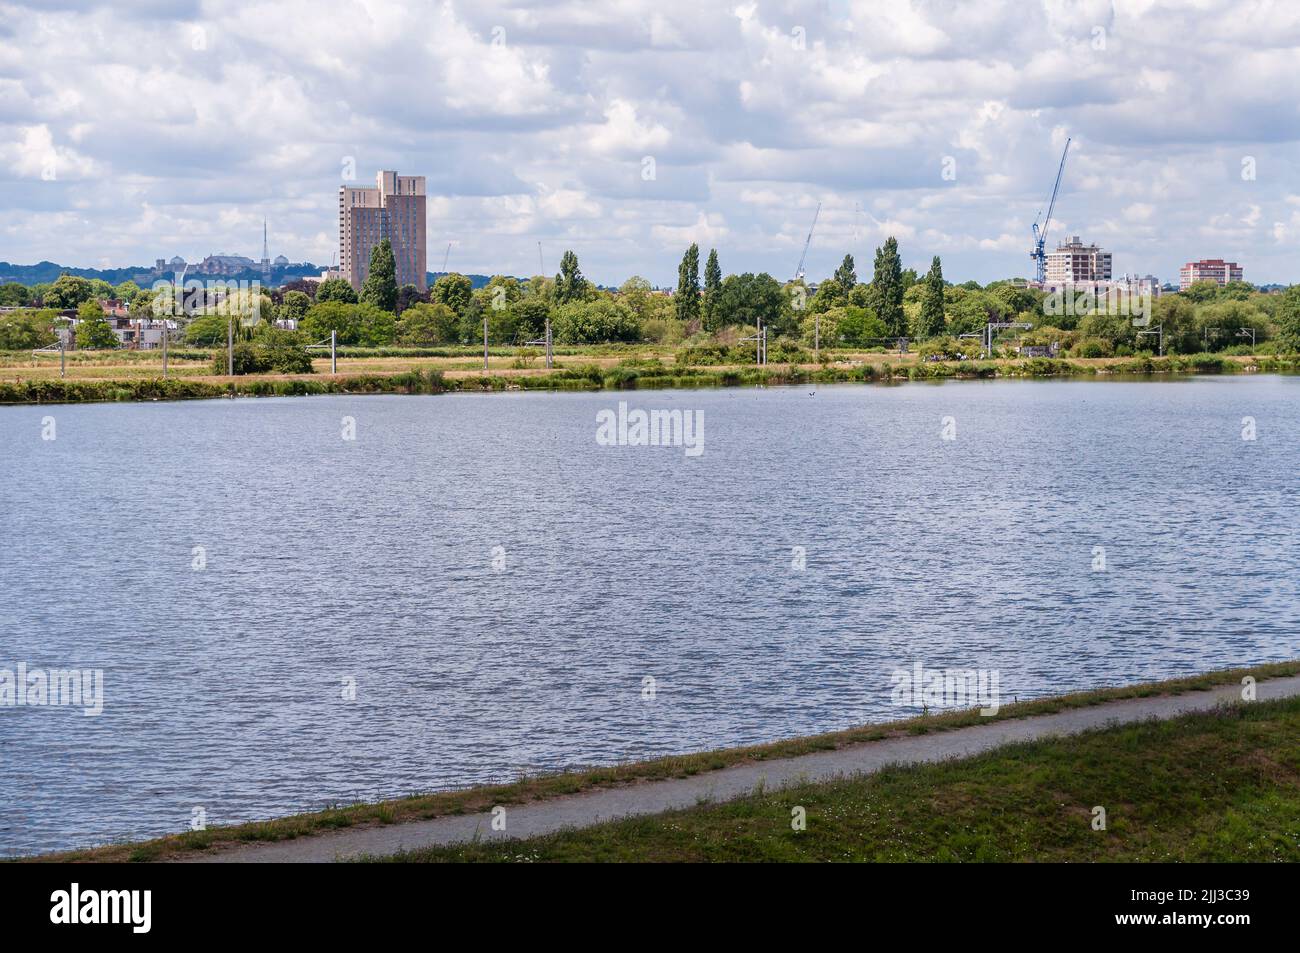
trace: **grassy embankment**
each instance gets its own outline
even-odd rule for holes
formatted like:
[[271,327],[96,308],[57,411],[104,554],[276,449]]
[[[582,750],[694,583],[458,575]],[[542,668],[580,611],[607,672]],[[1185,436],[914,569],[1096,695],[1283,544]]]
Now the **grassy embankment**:
[[[995,862],[1300,861],[1300,696],[1186,715],[1175,719],[1126,724],[1067,737],[1012,745],[967,759],[926,765],[897,766],[869,776],[800,786],[654,816],[622,820],[531,839],[428,848],[385,859],[400,862],[517,862],[990,861]],[[1105,808],[1105,831],[1093,828],[1094,807]],[[793,830],[792,810],[804,810],[806,829]]]
[[64,379],[57,376],[57,366],[28,355],[0,355],[0,403],[40,403],[193,399],[235,396],[293,396],[319,394],[431,393],[525,389],[586,391],[860,382],[885,383],[910,380],[1167,375],[1198,373],[1300,372],[1300,357],[1199,355],[1095,359],[1004,359],[983,361],[927,362],[899,355],[844,353],[822,363],[771,364],[761,369],[750,365],[700,364],[682,350],[642,347],[568,348],[551,371],[506,352],[494,355],[486,374],[471,352],[452,349],[402,353],[349,351],[339,362],[339,375],[329,375],[328,361],[316,360],[314,374],[224,377],[211,374],[211,356],[201,352],[178,352],[165,381],[156,355],[127,352],[77,354]]
[[[524,778],[511,783],[422,795],[376,803],[349,805],[283,818],[171,835],[145,842],[118,844],[33,859],[51,861],[152,861],[242,844],[285,840],[341,828],[368,826],[486,811],[497,804],[517,804],[598,789],[677,777],[686,777],[739,764],[790,757],[888,738],[950,730],[1000,719],[1013,719],[1099,704],[1118,699],[1181,694],[1239,682],[1247,673],[1261,680],[1300,674],[1300,660],[1245,669],[1226,670],[1187,678],[1091,691],[1006,705],[990,719],[973,710],[948,712],[762,745],[663,758],[644,762]],[[1171,772],[1202,771],[1229,763],[1229,754],[1257,745],[1256,753],[1245,761],[1272,772],[1277,741],[1252,727],[1235,743],[1229,733],[1221,733],[1221,750],[1172,747],[1162,753],[1153,749],[1149,761],[1167,757],[1165,795],[1174,798],[1183,797]],[[1058,799],[1068,778],[1044,774],[1023,753],[1014,755],[1012,763],[1023,765],[1022,792],[1034,791],[1045,807],[1057,799],[1061,805],[1075,802]],[[920,781],[904,772],[881,775],[900,792],[925,790],[925,784],[942,780],[950,766],[935,766],[938,773]],[[931,810],[945,812],[959,808],[963,783],[932,791]],[[1067,752],[1052,761],[1064,775],[1096,776],[1091,766],[1072,763]],[[1114,751],[1090,748],[1071,749],[1101,764],[1104,774],[1106,759],[1120,756]],[[1300,736],[1291,723],[1289,771],[1295,783]],[[996,793],[998,782],[994,770],[977,768],[976,774],[984,770],[985,791]],[[1101,787],[1098,795],[1089,794],[1087,808],[1110,802],[1094,799],[1108,792],[1124,793],[1123,787]],[[980,808],[1000,816],[1012,813],[1012,809],[995,800]],[[832,805],[832,801],[797,801],[809,809],[809,832],[813,831],[813,804]],[[711,815],[700,822],[721,831],[729,821],[719,821]],[[1112,802],[1119,809],[1121,825],[1129,818],[1123,797]],[[1033,789],[1034,777],[1054,777],[1052,785]],[[1117,736],[1121,749],[1140,743],[1122,733]],[[1257,716],[1250,715],[1230,724],[1255,727]],[[788,830],[790,807],[782,799],[784,822]],[[755,818],[766,817],[766,807],[752,806]],[[1296,802],[1279,803],[1278,811],[1295,810]],[[1131,775],[1127,769],[1116,775],[1115,785]],[[966,843],[956,832],[952,843],[958,847]],[[765,849],[755,845],[754,859],[762,857]],[[631,832],[647,821],[629,822]],[[545,849],[569,850],[558,842]],[[910,815],[921,825],[925,814]],[[1012,824],[1015,820],[1003,817],[998,824]],[[772,821],[773,837],[782,830]],[[741,833],[736,842],[752,840]]]

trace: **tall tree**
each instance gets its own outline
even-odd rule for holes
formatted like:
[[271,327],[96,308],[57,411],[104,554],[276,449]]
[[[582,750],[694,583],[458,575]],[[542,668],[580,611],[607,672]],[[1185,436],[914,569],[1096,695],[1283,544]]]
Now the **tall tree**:
[[1294,285],[1289,287],[1282,297],[1278,310],[1278,321],[1280,328],[1281,344],[1289,351],[1300,351],[1300,285]]
[[566,250],[561,259],[560,271],[555,280],[555,300],[557,304],[584,300],[588,290],[588,282],[581,272],[576,254],[570,250]]
[[0,306],[21,306],[26,304],[31,300],[32,296],[28,288],[18,282],[7,282],[0,285]]
[[920,336],[926,338],[942,335],[945,328],[945,315],[944,306],[945,284],[943,277],[940,258],[935,255],[930,269],[925,278],[925,285],[918,324]]
[[892,236],[875,252],[872,302],[874,311],[884,323],[889,336],[899,338],[906,336],[906,321],[903,306],[904,291],[901,262],[896,239]]
[[330,278],[321,282],[317,290],[315,299],[317,303],[325,303],[331,301],[337,301],[349,304],[356,304],[358,299],[355,291],[347,280],[340,278]]
[[675,297],[676,315],[678,319],[688,323],[697,321],[700,315],[699,284],[699,249],[697,244],[692,243],[684,255],[679,267],[677,291]]
[[85,300],[77,307],[78,317],[75,334],[77,347],[95,349],[116,347],[120,341],[107,321],[103,311],[97,301]]
[[398,292],[395,312],[398,316],[409,307],[421,303],[427,303],[429,299],[428,293],[421,293],[412,283],[401,286]]
[[435,281],[430,293],[430,299],[435,302],[447,305],[457,316],[462,316],[472,299],[473,287],[471,279],[459,273],[450,273],[439,276]]
[[312,305],[311,299],[305,292],[293,290],[284,293],[281,311],[283,317],[297,321],[303,318]]
[[847,295],[857,283],[854,260],[851,254],[846,254],[840,266],[836,270],[833,276],[842,289],[843,293]]
[[75,309],[83,302],[93,298],[94,290],[90,281],[82,277],[64,274],[59,276],[44,296],[43,304],[47,307],[62,309]]
[[716,249],[711,249],[706,262],[704,277],[703,304],[703,325],[706,330],[712,331],[717,329],[719,323],[717,311],[719,298],[722,288],[722,276]]
[[392,312],[396,308],[399,290],[397,285],[395,260],[390,240],[385,238],[376,245],[371,253],[368,276],[363,284],[359,297],[361,303],[372,304],[384,311]]
[[791,332],[794,326],[793,316],[789,303],[789,298],[779,282],[767,273],[729,275],[723,283],[719,297],[716,318],[720,325],[762,326],[768,328],[772,337]]

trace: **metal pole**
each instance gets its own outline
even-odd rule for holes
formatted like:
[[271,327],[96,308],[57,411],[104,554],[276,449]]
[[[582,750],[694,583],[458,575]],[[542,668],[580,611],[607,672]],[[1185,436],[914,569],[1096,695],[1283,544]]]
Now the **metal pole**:
[[819,362],[820,323],[820,311],[815,316],[815,341],[814,345],[815,355],[815,362]]
[[168,375],[168,326],[165,318],[163,321],[162,336],[163,377],[166,379]]
[[545,329],[546,350],[545,354],[546,358],[546,366],[548,369],[552,368],[553,359],[552,354],[552,333],[549,315],[546,320]]
[[228,316],[228,375],[233,377],[233,313]]
[[60,375],[62,379],[66,376],[65,354],[66,346],[65,342],[61,336],[59,349],[60,353]]
[[488,318],[486,312],[483,321],[484,360],[484,371],[488,371],[488,361],[489,357],[488,348]]
[[336,340],[337,330],[331,330],[331,375],[337,375],[336,345]]

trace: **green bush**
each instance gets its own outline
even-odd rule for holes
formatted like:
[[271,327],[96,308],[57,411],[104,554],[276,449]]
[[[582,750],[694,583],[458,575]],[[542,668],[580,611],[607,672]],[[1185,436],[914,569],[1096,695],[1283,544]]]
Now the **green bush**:
[[232,370],[235,375],[263,373],[270,370],[270,364],[259,349],[249,342],[237,342],[230,353],[224,350],[215,352],[212,363],[213,374],[226,375]]
[[589,301],[571,302],[557,309],[552,325],[554,341],[566,344],[581,344],[611,342],[615,341],[628,342],[638,340],[640,332],[635,316],[626,304],[600,299]]
[[1096,337],[1083,339],[1071,349],[1071,356],[1079,358],[1099,358],[1111,356],[1113,349],[1109,341]]
[[390,312],[383,311],[371,304],[352,304],[335,300],[315,304],[298,325],[303,333],[314,342],[328,341],[331,331],[337,332],[337,345],[385,346],[395,342],[397,330],[395,316]]
[[425,347],[432,345],[458,343],[458,318],[449,306],[439,303],[420,303],[408,307],[397,321],[396,328],[397,343],[408,346]]
[[306,350],[304,336],[297,332],[263,325],[255,339],[255,345],[261,352],[271,370],[276,372],[297,374],[312,373],[312,361],[310,353]]
[[235,342],[233,349],[233,354],[230,358],[224,348],[213,354],[212,367],[214,374],[226,375],[233,359],[233,371],[236,376],[274,372],[298,374],[312,373],[311,355],[297,341],[293,332],[280,332],[271,334],[253,342]]
[[[697,366],[743,365],[756,363],[756,348],[752,342],[730,346],[719,343],[714,343],[682,348],[676,353],[675,360],[678,365]],[[788,341],[783,340],[775,341],[769,340],[768,349],[768,363],[802,363],[811,362],[811,353]]]
[[0,316],[0,350],[25,350],[45,347],[56,343],[57,338],[52,329],[57,312],[50,310],[21,310]]

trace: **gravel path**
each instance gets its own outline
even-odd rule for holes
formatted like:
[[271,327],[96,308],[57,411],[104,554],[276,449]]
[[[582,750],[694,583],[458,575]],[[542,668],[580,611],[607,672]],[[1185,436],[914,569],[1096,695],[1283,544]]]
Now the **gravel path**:
[[[894,738],[790,758],[736,766],[686,778],[649,782],[506,807],[506,832],[492,831],[492,814],[453,816],[382,826],[340,830],[282,842],[247,845],[183,859],[196,862],[329,862],[362,854],[387,855],[403,850],[482,839],[528,837],[628,816],[654,814],[711,801],[722,801],[750,794],[760,785],[770,789],[801,783],[875,772],[888,765],[930,762],[973,755],[1010,743],[1076,733],[1113,723],[1172,718],[1183,713],[1240,701],[1240,685],[1228,685],[1212,690],[1181,695],[1122,700],[1045,715],[999,721],[943,732]],[[1256,694],[1262,700],[1300,695],[1300,676],[1259,681]]]

